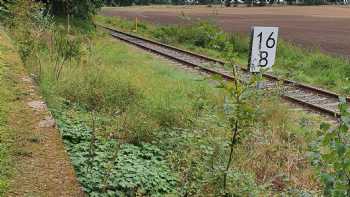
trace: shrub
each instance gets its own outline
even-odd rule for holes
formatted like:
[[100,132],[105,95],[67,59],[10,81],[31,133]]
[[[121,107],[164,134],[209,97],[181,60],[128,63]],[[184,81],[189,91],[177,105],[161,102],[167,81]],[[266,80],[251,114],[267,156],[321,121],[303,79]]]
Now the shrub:
[[338,127],[334,129],[330,129],[330,125],[326,124],[321,124],[321,130],[319,134],[319,139],[311,145],[311,156],[313,165],[316,167],[320,180],[323,185],[324,196],[349,196],[350,194],[350,140],[349,142],[350,136],[349,130],[350,126],[350,115],[345,98],[342,102],[339,106],[340,111],[342,116],[341,121]]
[[217,26],[212,23],[208,22],[199,22],[192,25],[189,25],[185,27],[179,26],[181,25],[175,26],[166,26],[158,28],[154,32],[154,36],[161,41],[167,43],[193,44],[194,46],[206,48],[213,48],[217,50],[224,50],[226,42],[226,37],[224,32],[220,30]]
[[96,14],[97,10],[103,6],[103,0],[81,0],[77,1],[71,0],[53,0],[51,1],[44,1],[47,5],[47,10],[51,12],[52,12],[53,15],[58,16],[74,15],[76,18],[88,19],[95,14]]
[[51,32],[53,28],[54,24],[52,17],[44,13],[42,5],[31,1],[18,0],[10,9],[11,17],[7,19],[7,25],[11,31],[11,36],[15,39],[16,43],[17,50],[20,56],[22,61],[27,67],[30,72],[40,78],[41,76],[42,67],[41,56],[48,48],[47,43],[45,39]]
[[260,98],[261,92],[255,88],[257,84],[261,78],[252,78],[250,82],[242,83],[239,79],[241,78],[238,73],[237,69],[238,69],[234,62],[231,59],[230,65],[233,70],[232,75],[234,78],[233,82],[227,82],[222,79],[218,80],[220,84],[219,87],[223,89],[226,94],[225,99],[223,104],[224,106],[225,120],[226,118],[227,124],[226,129],[229,137],[228,142],[229,146],[229,150],[226,157],[228,162],[225,164],[221,164],[221,166],[226,166],[223,168],[222,193],[227,196],[232,195],[231,191],[228,186],[228,178],[230,178],[231,167],[234,159],[234,153],[237,146],[247,136],[248,136],[253,129],[258,119],[257,118],[260,112]]

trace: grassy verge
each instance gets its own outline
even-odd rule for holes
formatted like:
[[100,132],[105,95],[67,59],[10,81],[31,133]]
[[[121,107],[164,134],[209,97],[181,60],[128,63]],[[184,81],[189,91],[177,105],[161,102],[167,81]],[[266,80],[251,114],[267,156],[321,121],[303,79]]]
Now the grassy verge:
[[14,109],[16,104],[15,100],[16,96],[16,91],[14,79],[15,65],[12,64],[12,58],[11,54],[14,53],[9,40],[6,34],[5,34],[1,28],[0,33],[0,196],[4,195],[8,188],[10,175],[12,174],[12,169],[13,163],[11,160],[11,154],[14,147],[13,141],[14,137],[13,129],[8,125],[9,115]]
[[[214,87],[213,83],[189,72],[185,72],[154,57],[113,39],[102,32],[84,29],[92,26],[71,27],[69,32],[59,23],[50,27],[28,21],[28,17],[23,17],[24,22],[18,20],[15,31],[11,31],[23,60],[29,71],[35,79],[57,121],[64,142],[84,190],[91,196],[219,196],[223,194],[223,175],[228,159],[230,139],[230,122],[226,117],[227,105],[224,92]],[[259,97],[259,104],[253,105],[258,101],[251,99],[251,104],[254,118],[247,120],[255,125],[243,129],[240,143],[236,145],[233,162],[227,174],[227,192],[231,195],[241,196],[302,195],[318,193],[319,186],[305,153],[318,125],[317,120],[302,113],[288,110],[274,94]]]
[[[207,55],[218,58],[225,59],[229,56],[234,56],[237,63],[243,65],[247,65],[248,53],[248,37],[236,34],[230,35],[225,33],[212,23],[203,21],[186,27],[182,27],[178,25],[159,26],[150,24],[145,22],[139,22],[137,33],[150,38]],[[348,68],[350,64],[349,60],[339,57],[333,57],[325,54],[317,50],[306,50],[284,41],[280,39],[277,54],[276,64],[272,71],[279,76],[311,84],[332,90],[341,93],[346,94],[350,94],[350,73]],[[96,16],[97,22],[121,29],[125,31],[134,32],[135,28],[134,22],[115,17]],[[183,20],[188,20],[185,16]]]
[[[40,87],[48,103],[58,122],[63,138],[80,181],[88,194],[101,196],[106,195],[141,195],[161,196],[166,194],[181,195],[199,195],[205,192],[215,195],[221,192],[221,170],[226,160],[228,141],[226,128],[227,124],[223,117],[223,93],[198,76],[183,72],[161,61],[112,39],[106,35],[99,33],[92,36],[89,42],[82,44],[82,50],[92,47],[91,51],[86,51],[79,64],[66,65],[58,82],[52,75],[52,69],[48,66],[42,69]],[[229,180],[230,192],[239,195],[259,195],[275,193],[295,194],[317,191],[318,184],[314,177],[312,169],[306,161],[305,153],[310,139],[317,124],[307,116],[289,111],[281,104],[272,104],[280,101],[275,97],[271,100],[267,99],[262,106],[264,112],[256,128],[252,128],[251,137],[242,143],[237,150]],[[277,181],[281,181],[283,186],[275,186]],[[48,59],[43,55],[42,60]]]

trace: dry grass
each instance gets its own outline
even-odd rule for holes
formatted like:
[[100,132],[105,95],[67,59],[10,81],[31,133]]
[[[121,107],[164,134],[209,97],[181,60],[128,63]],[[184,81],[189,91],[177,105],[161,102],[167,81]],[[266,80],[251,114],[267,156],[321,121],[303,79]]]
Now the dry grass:
[[320,187],[319,183],[316,179],[314,171],[307,157],[308,145],[315,135],[321,117],[311,116],[297,111],[289,110],[287,105],[275,100],[264,103],[265,113],[261,120],[261,126],[256,128],[250,138],[241,145],[239,152],[239,161],[237,164],[239,168],[254,172],[256,176],[257,180],[260,184],[271,184],[273,189],[280,191],[284,190],[291,186],[302,190],[315,191],[319,191]]

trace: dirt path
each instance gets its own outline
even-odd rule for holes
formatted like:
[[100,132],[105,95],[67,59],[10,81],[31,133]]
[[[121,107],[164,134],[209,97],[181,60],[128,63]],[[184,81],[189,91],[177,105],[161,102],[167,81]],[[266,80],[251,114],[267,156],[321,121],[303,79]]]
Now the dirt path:
[[84,196],[80,186],[77,181],[74,171],[70,163],[69,158],[65,150],[58,131],[55,126],[55,123],[47,109],[45,104],[36,87],[28,76],[12,46],[7,36],[1,30],[0,35],[0,46],[9,48],[5,52],[0,53],[1,59],[7,67],[8,79],[15,88],[15,93],[16,97],[10,113],[8,117],[9,126],[14,133],[14,151],[12,157],[14,164],[14,175],[10,183],[9,191],[6,195],[10,197],[18,196],[69,197],[75,197]]
[[212,19],[223,28],[226,32],[238,32],[248,34],[251,26],[257,25],[270,26],[279,26],[281,37],[304,47],[313,48],[320,48],[321,50],[332,54],[350,57],[350,7],[322,6],[309,6],[303,7],[299,6],[279,7],[265,7],[243,8],[219,8],[197,7],[169,6],[162,6],[158,7],[141,7],[119,8],[104,8],[101,14],[109,16],[118,16],[133,19],[137,16],[142,20],[144,20],[155,23],[164,24],[180,23],[184,21],[178,16],[184,15],[189,16],[195,19]]

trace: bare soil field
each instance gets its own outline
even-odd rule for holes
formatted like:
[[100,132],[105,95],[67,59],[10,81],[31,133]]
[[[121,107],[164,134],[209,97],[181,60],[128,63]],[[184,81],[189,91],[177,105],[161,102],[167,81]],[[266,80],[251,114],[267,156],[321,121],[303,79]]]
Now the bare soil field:
[[272,26],[280,26],[280,34],[283,39],[308,48],[318,48],[325,52],[350,58],[350,7],[324,6],[309,6],[261,7],[245,8],[247,7],[227,8],[198,6],[194,7],[174,6],[150,6],[148,7],[105,8],[103,8],[101,14],[108,16],[118,16],[126,18],[133,19],[137,16],[139,19],[158,24],[165,24],[184,23],[184,21],[180,16],[188,16],[195,20],[210,19],[214,21],[227,32],[237,32],[245,34],[249,33],[250,27],[255,25]]

